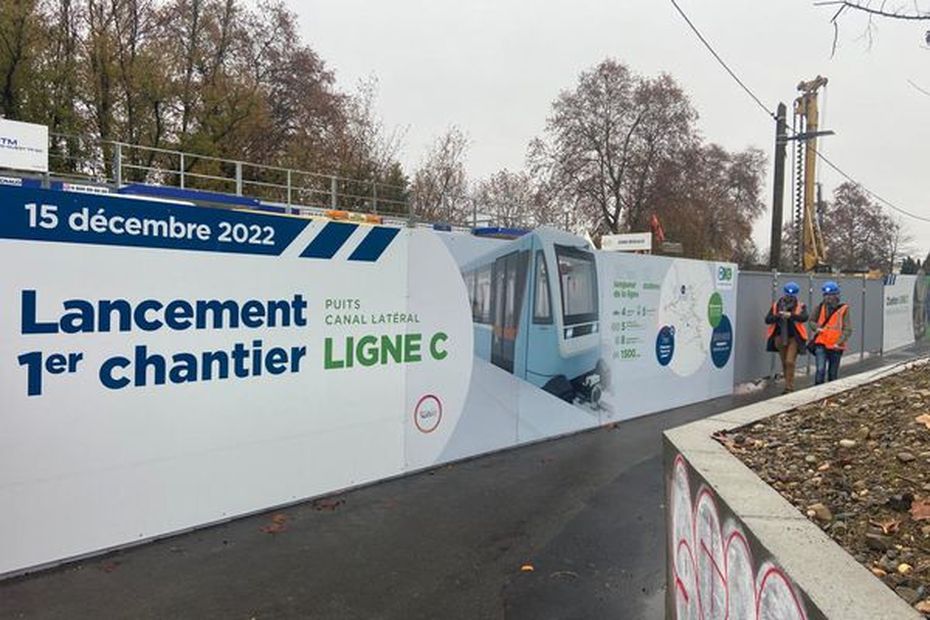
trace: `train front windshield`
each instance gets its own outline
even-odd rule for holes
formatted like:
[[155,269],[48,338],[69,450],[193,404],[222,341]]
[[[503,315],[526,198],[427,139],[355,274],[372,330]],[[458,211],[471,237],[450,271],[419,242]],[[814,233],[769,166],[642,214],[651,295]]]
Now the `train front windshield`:
[[596,267],[593,254],[584,250],[567,246],[556,245],[556,250],[563,316],[565,326],[596,322],[598,317],[598,301]]

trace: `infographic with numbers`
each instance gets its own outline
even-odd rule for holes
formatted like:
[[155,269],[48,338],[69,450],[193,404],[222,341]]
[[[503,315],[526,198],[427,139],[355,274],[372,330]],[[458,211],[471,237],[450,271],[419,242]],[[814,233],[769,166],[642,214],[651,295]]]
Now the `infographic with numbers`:
[[598,263],[601,286],[602,314],[607,328],[603,335],[603,348],[609,360],[608,367],[612,376],[611,389],[605,391],[602,406],[620,419],[726,394],[732,392],[733,376],[732,361],[736,298],[736,266],[728,263],[712,263],[692,260],[600,253]]

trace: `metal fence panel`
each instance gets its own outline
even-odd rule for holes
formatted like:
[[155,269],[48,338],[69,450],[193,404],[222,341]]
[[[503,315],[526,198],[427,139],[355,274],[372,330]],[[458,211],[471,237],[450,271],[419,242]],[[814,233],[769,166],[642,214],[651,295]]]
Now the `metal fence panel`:
[[737,314],[735,344],[735,382],[738,384],[770,375],[772,368],[773,356],[765,351],[766,344],[764,318],[773,301],[773,274],[740,271],[737,292]]
[[[739,384],[780,373],[775,354],[766,352],[763,319],[771,304],[779,295],[784,284],[790,281],[797,282],[801,288],[800,300],[808,305],[809,310],[812,315],[822,299],[821,288],[824,282],[831,279],[837,281],[842,290],[842,298],[849,306],[850,315],[853,321],[853,332],[847,353],[859,355],[863,352],[874,354],[882,352],[884,288],[880,280],[867,280],[860,276],[839,276],[790,273],[774,273],[741,271],[739,275],[737,307],[737,327],[735,347],[735,383]],[[798,372],[813,372],[812,356],[808,355],[798,361]]]
[[862,321],[865,315],[863,296],[864,296],[864,280],[860,277],[824,275],[815,275],[813,281],[812,302],[810,307],[812,315],[816,310],[822,298],[821,289],[824,283],[830,280],[837,282],[841,289],[841,298],[849,307],[849,316],[852,321],[853,333],[848,344],[846,355],[857,353],[863,350],[862,344],[864,333],[862,326]]
[[[799,297],[800,301],[806,305],[809,313],[813,313],[814,308],[819,301],[819,285],[817,285],[811,275],[806,273],[777,273],[775,279],[775,289],[780,296],[783,285],[792,281],[797,283],[801,290]],[[804,373],[809,374],[813,371],[813,356],[809,355],[806,350],[799,351],[799,357],[797,363],[797,370],[798,374]],[[780,365],[776,365],[776,372],[781,372]]]
[[866,280],[866,287],[864,323],[865,351],[874,353],[882,351],[884,331],[884,285],[882,280]]

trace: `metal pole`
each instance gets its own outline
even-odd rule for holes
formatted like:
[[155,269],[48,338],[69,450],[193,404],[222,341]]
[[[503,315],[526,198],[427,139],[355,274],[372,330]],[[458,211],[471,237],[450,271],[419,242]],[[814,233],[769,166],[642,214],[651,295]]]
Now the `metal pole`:
[[[884,315],[885,293],[885,288],[887,281],[887,277],[882,279],[882,285],[880,294],[882,303],[882,315],[881,320],[877,321],[880,328],[880,332],[878,337],[879,353],[880,357],[884,357],[884,336],[885,326]],[[913,303],[917,303],[916,297],[913,301]]]
[[373,205],[373,211],[376,215],[378,212],[377,183],[373,181],[372,191]]
[[866,295],[867,291],[866,284],[867,282],[865,274],[862,274],[862,281],[861,296],[862,302],[861,306],[860,333],[860,362],[865,358],[865,338],[866,316]]
[[114,153],[114,181],[118,190],[122,185],[122,143],[116,143],[116,147]]
[[330,197],[331,209],[337,209],[337,181],[336,177],[331,177]]
[[185,156],[183,152],[180,155],[180,188],[185,190]]
[[289,168],[287,171],[287,199],[288,213],[293,213],[292,204],[292,172]]
[[236,196],[242,196],[242,162],[238,160],[235,164],[235,171],[236,179],[235,177],[236,185]]
[[772,220],[770,246],[770,269],[777,270],[780,266],[782,247],[783,206],[784,196],[787,132],[786,113],[786,107],[784,103],[779,103],[777,110],[775,152],[775,159]]

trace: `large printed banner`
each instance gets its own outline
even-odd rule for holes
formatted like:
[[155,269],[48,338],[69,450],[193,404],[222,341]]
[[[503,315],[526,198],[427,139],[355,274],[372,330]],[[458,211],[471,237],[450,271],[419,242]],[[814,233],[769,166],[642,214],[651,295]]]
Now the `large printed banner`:
[[0,486],[0,576],[246,514],[452,460],[570,432],[726,393],[732,388],[732,343],[736,274],[733,265],[599,253],[573,235],[543,228],[514,241],[494,241],[456,234],[203,208],[117,197],[0,186]]
[[883,322],[884,326],[883,339],[883,350],[888,351],[913,344],[917,335],[922,335],[924,328],[924,306],[917,275],[902,275],[894,274],[886,277],[884,288]]

